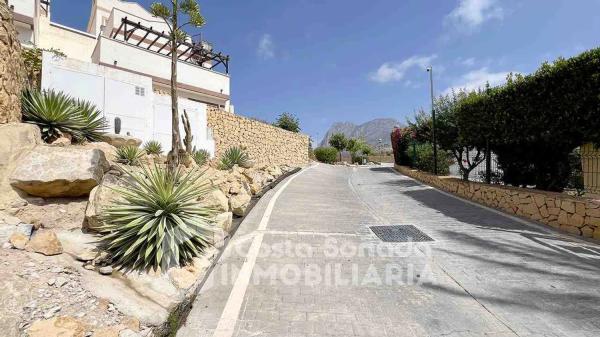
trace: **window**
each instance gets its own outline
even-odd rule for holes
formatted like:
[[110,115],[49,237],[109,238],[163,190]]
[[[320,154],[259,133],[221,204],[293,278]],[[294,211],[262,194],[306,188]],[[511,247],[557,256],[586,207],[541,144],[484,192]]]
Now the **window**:
[[135,89],[135,95],[140,96],[145,96],[145,89],[144,87],[136,86]]

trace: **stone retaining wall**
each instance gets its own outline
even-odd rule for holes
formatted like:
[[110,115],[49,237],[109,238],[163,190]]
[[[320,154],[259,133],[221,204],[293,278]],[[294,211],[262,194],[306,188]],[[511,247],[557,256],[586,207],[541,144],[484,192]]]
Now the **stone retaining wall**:
[[570,233],[588,238],[600,239],[600,200],[578,197],[572,197],[565,194],[497,185],[489,185],[480,183],[463,181],[452,177],[440,177],[396,164],[395,169],[399,172],[427,184],[469,200],[513,214],[531,219]]
[[0,124],[15,122],[20,122],[21,118],[21,103],[20,98],[23,82],[25,78],[23,62],[21,56],[21,47],[13,22],[12,14],[9,9],[6,0],[0,0]]
[[237,115],[209,106],[207,110],[207,116],[208,126],[213,129],[213,136],[215,140],[215,154],[218,159],[224,151],[233,146],[241,146],[245,147],[250,158],[258,165],[302,165],[308,163],[309,159],[308,149],[309,145],[309,136],[289,131]]

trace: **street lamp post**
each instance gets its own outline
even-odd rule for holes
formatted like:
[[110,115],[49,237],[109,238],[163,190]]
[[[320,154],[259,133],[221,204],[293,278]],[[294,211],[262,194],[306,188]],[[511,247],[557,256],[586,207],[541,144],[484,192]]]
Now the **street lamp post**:
[[433,77],[433,69],[431,65],[426,69],[430,76],[430,88],[431,98],[432,120],[432,139],[433,143],[434,161],[434,174],[436,175],[438,174],[437,151],[436,128],[436,118],[434,104],[434,100]]

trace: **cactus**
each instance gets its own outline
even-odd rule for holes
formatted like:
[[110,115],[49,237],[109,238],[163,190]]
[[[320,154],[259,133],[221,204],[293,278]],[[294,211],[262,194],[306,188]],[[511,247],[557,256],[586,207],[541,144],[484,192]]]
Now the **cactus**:
[[184,112],[182,116],[181,115],[183,126],[184,124],[185,135],[184,142],[186,150],[186,152],[190,155],[194,154],[193,153],[193,147],[192,143],[193,139],[189,117],[186,110],[184,110]]

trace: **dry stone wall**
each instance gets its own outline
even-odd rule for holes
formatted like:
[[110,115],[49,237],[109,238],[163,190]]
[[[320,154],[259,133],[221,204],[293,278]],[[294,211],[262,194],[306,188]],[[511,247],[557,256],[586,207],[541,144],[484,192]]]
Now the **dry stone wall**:
[[6,0],[0,0],[0,124],[15,122],[19,122],[21,119],[20,95],[24,79],[24,68],[21,56],[21,48],[13,22],[12,14],[9,9]]
[[487,206],[499,209],[506,212],[531,219],[572,234],[600,240],[600,200],[578,197],[572,197],[565,194],[512,187],[493,185],[464,181],[449,177],[440,177],[423,172],[411,169],[407,167],[396,165],[396,170],[403,174],[440,189]]
[[306,164],[309,160],[308,148],[309,144],[309,137],[303,134],[295,133],[221,110],[215,107],[208,107],[207,114],[208,126],[213,129],[213,136],[215,140],[216,157],[218,158],[229,148],[233,146],[241,146],[245,147],[250,158],[258,165],[288,165],[293,166]]

